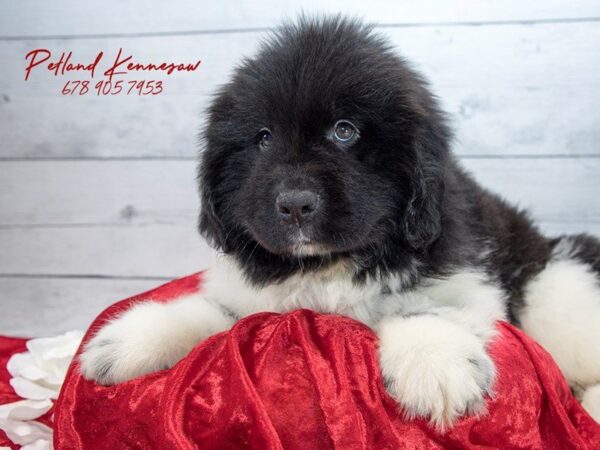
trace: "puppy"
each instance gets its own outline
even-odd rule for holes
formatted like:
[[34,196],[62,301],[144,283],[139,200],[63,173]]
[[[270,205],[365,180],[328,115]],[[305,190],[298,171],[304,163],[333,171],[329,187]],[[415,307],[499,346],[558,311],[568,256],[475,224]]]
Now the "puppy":
[[100,329],[81,354],[82,375],[107,386],[174,365],[202,340],[231,326],[240,318],[262,311],[283,312],[301,308],[350,316],[374,328],[380,339],[380,366],[389,391],[409,417],[425,417],[442,430],[463,414],[484,413],[486,396],[493,393],[495,367],[486,350],[498,320],[510,320],[540,342],[553,356],[590,411],[600,406],[600,241],[585,235],[549,239],[541,235],[524,214],[477,185],[451,154],[451,134],[444,116],[422,77],[394,52],[388,42],[360,22],[339,18],[301,19],[274,32],[254,58],[245,59],[211,105],[199,174],[202,205],[199,230],[223,254],[206,274],[202,292],[167,304],[152,303],[138,304]]

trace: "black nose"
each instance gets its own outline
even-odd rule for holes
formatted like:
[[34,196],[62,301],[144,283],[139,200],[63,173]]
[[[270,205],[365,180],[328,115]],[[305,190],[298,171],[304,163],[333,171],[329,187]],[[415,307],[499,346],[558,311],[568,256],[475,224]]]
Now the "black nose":
[[299,226],[304,222],[310,220],[317,210],[319,205],[319,198],[315,192],[304,190],[287,190],[282,192],[277,196],[276,203],[276,208],[280,217],[289,222],[295,223]]

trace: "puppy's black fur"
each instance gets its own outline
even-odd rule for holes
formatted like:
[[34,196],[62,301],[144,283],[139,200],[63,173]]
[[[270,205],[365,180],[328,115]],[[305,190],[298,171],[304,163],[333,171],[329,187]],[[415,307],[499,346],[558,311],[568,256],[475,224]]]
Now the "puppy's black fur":
[[[205,133],[206,143],[199,174],[203,207],[200,219],[200,231],[219,248],[237,258],[251,282],[263,285],[281,280],[300,270],[316,270],[342,259],[353,260],[357,284],[367,277],[395,273],[403,275],[405,288],[415,284],[422,277],[443,276],[458,267],[484,267],[508,293],[512,320],[516,319],[525,283],[545,266],[556,242],[541,236],[526,215],[477,185],[461,168],[451,153],[451,134],[444,116],[424,80],[369,27],[340,17],[320,20],[305,19],[282,28],[266,41],[256,57],[244,60],[229,83],[222,88],[209,111],[209,121]],[[294,251],[296,226],[282,223],[274,205],[279,191],[290,188],[314,190],[320,198],[320,207],[312,221],[301,229],[321,251],[305,257]],[[348,145],[331,139],[332,127],[341,119],[350,121],[358,129],[360,136]],[[260,145],[260,129],[270,129],[273,137],[267,150]]]

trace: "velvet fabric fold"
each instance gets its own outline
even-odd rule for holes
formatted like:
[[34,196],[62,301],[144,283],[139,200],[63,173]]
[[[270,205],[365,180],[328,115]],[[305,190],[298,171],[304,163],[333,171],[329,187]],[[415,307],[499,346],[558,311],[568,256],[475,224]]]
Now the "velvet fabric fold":
[[[495,386],[496,396],[488,401],[488,414],[481,417],[465,417],[446,433],[435,432],[424,420],[408,420],[384,388],[376,357],[377,338],[367,326],[347,318],[299,310],[286,314],[262,313],[241,320],[231,330],[212,337],[199,345],[172,369],[152,374],[112,387],[99,386],[80,377],[76,357],[70,368],[54,411],[55,449],[299,449],[560,449],[600,449],[600,428],[574,399],[561,373],[548,354],[523,333],[506,323],[498,323],[498,335],[490,350],[500,372]],[[105,321],[135,302],[148,300],[165,301],[196,291],[201,284],[201,274],[196,274],[116,304],[100,315],[88,332],[83,342]]]

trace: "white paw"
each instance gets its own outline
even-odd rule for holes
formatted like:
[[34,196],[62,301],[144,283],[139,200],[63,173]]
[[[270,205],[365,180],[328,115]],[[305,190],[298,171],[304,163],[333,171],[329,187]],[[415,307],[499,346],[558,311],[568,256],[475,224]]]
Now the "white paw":
[[465,414],[482,414],[486,412],[485,396],[491,394],[491,388],[495,374],[494,364],[486,353],[482,340],[460,326],[435,316],[415,316],[406,318],[391,318],[381,323],[378,332],[380,343],[380,365],[388,391],[402,406],[408,418],[420,417],[428,418],[435,427],[442,430],[452,425],[457,418]]
[[80,358],[80,369],[84,377],[104,385],[113,385],[146,374],[171,367],[190,352],[194,346],[207,337],[231,326],[231,321],[215,308],[198,297],[190,296],[174,302],[165,304],[148,302],[138,304],[100,329],[96,334],[85,346]]

